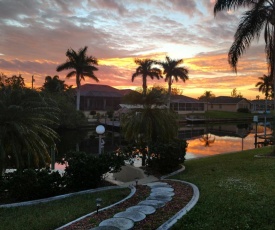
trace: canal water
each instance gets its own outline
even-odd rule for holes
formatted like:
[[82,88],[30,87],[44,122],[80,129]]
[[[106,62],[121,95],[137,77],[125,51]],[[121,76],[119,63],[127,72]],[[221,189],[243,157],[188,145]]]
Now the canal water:
[[[188,144],[186,156],[186,159],[190,159],[199,157],[210,156],[225,153],[246,150],[255,148],[255,135],[256,129],[255,124],[235,123],[237,124],[212,124],[182,125],[179,130],[179,138],[186,140]],[[88,153],[98,153],[98,137],[94,128],[92,129],[73,131],[65,131],[60,133],[61,141],[57,146],[58,152],[56,159],[61,159],[66,151],[79,149],[80,151],[84,151]],[[119,133],[115,132],[112,130],[106,130],[104,138],[105,143],[104,150],[107,152],[117,149],[123,142],[123,140]],[[264,128],[264,126],[259,124],[257,127],[257,135],[262,136],[265,134],[270,134],[272,130],[268,127]],[[261,141],[258,137],[257,142]]]

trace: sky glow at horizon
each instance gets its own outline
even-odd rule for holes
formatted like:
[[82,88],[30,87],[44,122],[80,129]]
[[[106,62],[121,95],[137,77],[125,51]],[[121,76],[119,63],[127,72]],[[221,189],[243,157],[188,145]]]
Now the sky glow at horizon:
[[[131,77],[137,67],[134,62],[134,58],[151,58],[163,61],[166,55],[173,59],[183,58],[185,67],[189,68],[189,79],[185,83],[181,81],[175,82],[172,87],[181,89],[184,95],[196,98],[206,91],[211,91],[217,96],[229,96],[234,88],[248,99],[255,99],[258,94],[262,100],[265,96],[255,88],[258,78],[267,73],[267,68],[262,38],[259,43],[254,42],[250,48],[240,60],[238,67],[238,74],[234,73],[227,62],[227,53],[233,41],[233,37],[242,11],[234,12],[221,12],[214,17],[213,11],[214,1],[210,0],[197,1],[193,0],[173,0],[169,1],[161,0],[127,0],[123,1],[115,0],[88,0],[74,1],[52,0],[1,0],[0,5],[0,71],[8,76],[21,74],[27,86],[31,86],[31,75],[35,76],[35,88],[41,87],[47,75],[53,76],[57,75],[69,85],[75,85],[75,79],[65,79],[67,71],[56,72],[56,66],[66,61],[65,52],[70,48],[76,50],[88,46],[87,54],[96,57],[99,61],[98,71],[94,73],[100,81],[99,83],[87,78],[81,83],[104,84],[119,88],[139,88],[142,84],[141,77],[132,82]],[[158,85],[167,87],[167,83],[163,80],[154,80],[148,79],[148,86]]]

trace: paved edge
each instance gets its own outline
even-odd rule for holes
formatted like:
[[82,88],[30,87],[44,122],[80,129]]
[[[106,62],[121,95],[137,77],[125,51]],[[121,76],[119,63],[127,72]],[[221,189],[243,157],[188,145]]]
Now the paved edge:
[[8,204],[0,205],[0,208],[6,208],[24,206],[34,205],[37,204],[44,203],[57,200],[62,199],[73,196],[78,195],[92,193],[113,189],[120,189],[125,187],[119,186],[108,186],[106,187],[101,187],[99,188],[86,190],[77,192],[71,193],[66,194],[52,197],[41,199],[29,201]]
[[160,176],[160,180],[166,179],[168,177],[172,176],[181,172],[185,170],[185,166],[183,165],[182,164],[180,169],[169,174],[165,175],[161,177]]
[[199,190],[197,186],[191,183],[184,181],[172,179],[167,179],[167,180],[179,182],[184,183],[190,185],[193,189],[193,196],[192,198],[185,207],[178,212],[172,217],[167,221],[159,227],[158,226],[157,230],[167,230],[169,229],[181,218],[189,211],[195,206],[199,199],[199,194],[200,196]]
[[[130,194],[125,198],[113,204],[103,208],[99,210],[99,212],[103,211],[112,207],[119,204],[132,197],[136,192],[136,188],[133,186],[129,186],[129,187],[131,190]],[[95,212],[92,212],[72,221],[56,229],[56,230],[60,230],[70,225],[83,219],[96,213],[98,211],[93,211]],[[121,188],[126,188],[124,187],[118,187]]]

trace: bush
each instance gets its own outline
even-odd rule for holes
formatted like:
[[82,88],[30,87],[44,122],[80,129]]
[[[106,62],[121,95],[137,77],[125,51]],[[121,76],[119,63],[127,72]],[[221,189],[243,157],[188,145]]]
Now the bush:
[[106,113],[108,117],[109,118],[113,118],[114,114],[114,111],[112,110],[108,110]]
[[2,178],[1,183],[0,191],[1,197],[5,197],[7,199],[11,199],[15,201],[21,201],[37,199],[44,198],[60,194],[63,188],[63,183],[61,175],[57,172],[52,172],[46,169],[38,170],[31,169],[27,169],[22,171],[17,171],[10,173],[6,173],[4,177]]
[[162,174],[165,173],[169,173],[174,171],[179,168],[180,164],[184,163],[186,153],[187,143],[185,140],[175,139],[174,140],[168,143],[157,143],[153,144],[149,147],[150,153],[147,163],[148,167],[154,171],[158,172]]
[[94,110],[90,111],[90,115],[94,116],[95,114],[96,116],[96,112],[97,111]]
[[236,111],[238,112],[243,113],[250,113],[250,110],[247,108],[240,108]]
[[65,169],[64,178],[67,188],[75,191],[79,190],[95,188],[99,186],[103,179],[104,174],[113,170],[120,170],[121,166],[124,165],[124,158],[120,155],[118,156],[113,153],[107,154],[102,154],[98,156],[90,154],[83,152],[69,152],[65,158],[65,160],[68,164]]

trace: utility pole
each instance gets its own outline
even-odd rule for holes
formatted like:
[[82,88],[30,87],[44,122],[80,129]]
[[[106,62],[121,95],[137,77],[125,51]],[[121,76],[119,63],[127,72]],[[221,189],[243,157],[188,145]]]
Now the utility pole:
[[33,88],[33,83],[35,82],[34,75],[32,75],[32,90]]

